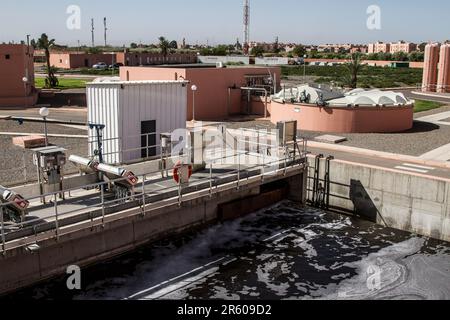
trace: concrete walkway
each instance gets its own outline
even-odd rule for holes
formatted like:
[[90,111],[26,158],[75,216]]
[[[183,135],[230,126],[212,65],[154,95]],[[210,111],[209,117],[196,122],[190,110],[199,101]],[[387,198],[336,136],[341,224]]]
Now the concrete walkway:
[[450,126],[450,121],[443,121],[449,119],[450,119],[450,111],[448,112],[444,112],[428,116],[423,117],[416,119],[418,121],[427,122],[439,125]]
[[394,172],[405,173],[416,176],[436,179],[444,181],[450,181],[450,163],[446,162],[425,159],[420,157],[415,157],[382,152],[364,149],[313,142],[308,142],[308,149],[314,155],[322,154],[326,156],[333,155],[336,159],[357,164],[360,164],[364,166],[382,168]]
[[449,162],[450,160],[450,144],[448,144],[429,152],[425,154],[420,157],[422,159],[428,160],[445,161]]

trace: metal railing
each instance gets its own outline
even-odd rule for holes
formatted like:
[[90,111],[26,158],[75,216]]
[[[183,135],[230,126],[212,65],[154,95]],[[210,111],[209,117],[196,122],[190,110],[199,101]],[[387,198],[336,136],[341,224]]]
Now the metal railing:
[[[123,137],[102,138],[102,154],[105,159],[110,160],[115,159],[115,161],[109,161],[107,162],[123,163],[157,157],[158,152],[155,152],[155,155],[151,155],[149,151],[153,149],[161,151],[162,146],[159,142],[159,133],[146,133],[148,134],[135,135]],[[98,142],[96,136],[89,136],[88,143],[89,152],[91,156],[94,156],[95,150],[98,150]],[[150,144],[151,137],[155,137],[156,144]],[[146,143],[142,147],[142,138],[146,138]],[[123,147],[129,145],[141,145],[138,147]],[[142,156],[143,151],[146,151],[146,156]],[[113,149],[117,149],[117,151],[113,151]]]
[[[296,146],[302,146],[301,153],[292,157],[289,152],[283,151],[285,156],[274,161],[267,162],[262,152],[262,164],[253,165],[249,166],[241,162],[242,155],[250,153],[248,151],[238,152],[229,157],[238,157],[237,169],[227,171],[221,174],[213,174],[213,160],[209,165],[209,175],[204,178],[197,178],[187,188],[181,188],[177,185],[154,188],[155,179],[148,179],[149,176],[159,176],[162,171],[152,171],[139,176],[142,180],[129,195],[118,199],[109,199],[104,190],[106,185],[125,181],[125,177],[107,182],[101,182],[61,191],[57,191],[25,199],[33,205],[40,204],[34,209],[47,209],[50,213],[22,222],[6,226],[3,214],[6,207],[13,203],[0,203],[0,226],[2,253],[12,248],[25,247],[36,244],[45,239],[59,238],[66,227],[82,223],[88,227],[105,226],[106,219],[109,215],[133,208],[141,207],[143,216],[147,213],[147,206],[157,204],[163,200],[166,207],[172,198],[172,203],[181,205],[186,196],[204,192],[211,197],[216,192],[220,192],[219,187],[240,189],[244,184],[252,179],[264,181],[268,175],[287,174],[287,170],[305,166],[307,142],[299,141]],[[72,209],[63,207],[65,205],[75,205],[69,201],[76,198],[78,202],[83,201],[89,205]],[[63,201],[58,201],[58,196],[62,193],[76,194],[81,191],[82,195]],[[42,206],[39,201],[43,196],[53,198],[51,205]],[[152,190],[146,191],[147,183],[152,185]],[[90,193],[86,190],[99,190]],[[137,188],[141,188],[141,192],[136,192]],[[223,158],[216,158],[217,161]]]

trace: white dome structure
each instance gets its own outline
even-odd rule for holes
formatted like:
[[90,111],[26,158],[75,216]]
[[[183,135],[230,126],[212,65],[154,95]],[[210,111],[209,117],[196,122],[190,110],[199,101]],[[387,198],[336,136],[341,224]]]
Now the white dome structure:
[[331,100],[327,101],[331,105],[340,106],[338,105],[347,106],[351,105],[378,106],[396,106],[410,104],[414,101],[410,101],[401,93],[390,91],[385,91],[375,90],[367,91],[360,89],[356,89],[347,93],[345,97]]

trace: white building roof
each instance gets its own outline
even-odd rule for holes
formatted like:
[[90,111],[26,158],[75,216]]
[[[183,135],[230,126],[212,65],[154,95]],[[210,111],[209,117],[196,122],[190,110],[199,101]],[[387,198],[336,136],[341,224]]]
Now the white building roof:
[[87,84],[88,85],[138,85],[159,84],[184,84],[189,83],[189,81],[183,80],[153,80],[131,81],[124,81],[119,79],[121,78],[117,77],[100,77]]

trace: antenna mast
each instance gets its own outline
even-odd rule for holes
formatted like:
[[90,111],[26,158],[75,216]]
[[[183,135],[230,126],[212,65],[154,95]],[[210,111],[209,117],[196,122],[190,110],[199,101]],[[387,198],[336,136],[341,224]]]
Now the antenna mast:
[[104,21],[104,45],[106,48],[107,44],[107,29],[108,31],[107,26],[107,19],[105,16]]
[[92,47],[95,47],[94,29],[94,20],[92,17],[91,22],[91,27],[92,43]]
[[244,0],[244,41],[243,46],[244,50],[244,54],[248,55],[249,53],[250,32],[250,0]]

